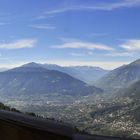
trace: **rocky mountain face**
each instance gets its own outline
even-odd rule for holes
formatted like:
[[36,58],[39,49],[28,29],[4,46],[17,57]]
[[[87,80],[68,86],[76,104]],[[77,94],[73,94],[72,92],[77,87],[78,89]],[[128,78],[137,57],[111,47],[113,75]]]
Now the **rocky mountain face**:
[[127,98],[140,100],[140,80],[136,82],[125,88],[120,89],[116,94],[115,96],[122,97],[123,98]]
[[123,88],[130,85],[131,84],[139,80],[140,80],[140,59],[138,60],[137,60],[127,65],[124,65],[116,69],[111,71],[106,75],[99,80],[97,81],[96,85],[105,89],[116,89]]
[[54,70],[48,70],[42,67],[38,64],[34,63],[30,63],[19,67],[3,72],[0,73],[0,94],[4,95],[16,95],[14,96],[22,95],[49,94],[59,94],[64,95],[62,94],[75,95],[85,95],[102,92],[102,90],[93,86],[89,86],[85,83],[65,73]]

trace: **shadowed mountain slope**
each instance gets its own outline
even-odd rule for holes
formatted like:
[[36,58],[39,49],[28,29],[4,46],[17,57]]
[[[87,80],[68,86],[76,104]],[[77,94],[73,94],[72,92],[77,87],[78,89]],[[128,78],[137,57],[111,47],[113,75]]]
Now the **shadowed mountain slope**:
[[140,80],[140,59],[137,60],[127,65],[124,65],[116,69],[111,71],[106,75],[104,77],[97,81],[96,85],[105,89],[116,89],[128,86],[128,85],[133,83],[139,80]]
[[34,63],[30,63],[19,67],[3,72],[0,73],[0,94],[11,95],[23,95],[46,94],[59,94],[64,95],[62,94],[75,95],[85,95],[102,92],[102,90],[93,86],[89,86],[85,83],[67,74],[54,70],[48,70],[42,67],[38,64]]

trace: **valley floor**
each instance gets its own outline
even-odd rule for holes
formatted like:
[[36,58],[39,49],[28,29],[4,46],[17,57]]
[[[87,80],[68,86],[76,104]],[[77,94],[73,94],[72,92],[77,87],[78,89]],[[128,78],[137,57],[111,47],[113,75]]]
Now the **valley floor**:
[[25,112],[33,112],[43,117],[48,118],[52,118],[75,125],[77,128],[88,133],[93,134],[124,137],[139,138],[140,138],[140,121],[139,117],[140,113],[139,114],[140,110],[139,100],[133,100],[129,98],[126,98],[122,99],[116,98],[113,100],[108,99],[104,97],[98,96],[91,97],[93,96],[76,97],[74,98],[70,96],[61,97],[56,95],[54,96],[50,96],[32,97],[28,98],[24,97],[20,97],[11,99],[5,98],[1,98],[2,101],[8,105],[9,105],[18,109]]

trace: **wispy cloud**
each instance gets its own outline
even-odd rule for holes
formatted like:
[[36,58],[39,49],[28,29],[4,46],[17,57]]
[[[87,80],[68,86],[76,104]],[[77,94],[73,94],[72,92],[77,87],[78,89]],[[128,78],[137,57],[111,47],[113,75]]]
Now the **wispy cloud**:
[[46,15],[53,14],[57,14],[70,11],[85,10],[100,10],[109,11],[121,8],[127,8],[140,6],[140,0],[121,0],[123,1],[114,2],[106,3],[102,3],[86,5],[76,5],[64,7],[53,10],[52,10],[45,12]]
[[49,24],[33,24],[35,25],[30,25],[30,27],[39,29],[43,29],[47,30],[50,29],[51,30],[56,29],[56,27]]
[[117,47],[122,50],[118,51],[116,50],[106,54],[104,55],[109,56],[115,57],[118,56],[134,56],[134,54],[138,54],[136,53],[140,52],[140,40],[138,39],[128,39],[130,40],[126,40],[124,41],[123,39],[124,42],[117,46]]
[[133,56],[139,52],[140,52],[140,40],[138,39],[132,39],[126,40],[119,44],[114,48],[105,44],[99,43],[90,42],[86,42],[76,39],[68,38],[64,38],[62,37],[60,38],[59,39],[64,42],[61,44],[51,46],[52,48],[63,49],[71,48],[72,49],[87,49],[88,51],[89,52],[79,53],[79,52],[77,53],[73,52],[75,53],[70,53],[71,55],[76,56],[93,55],[93,51],[89,51],[92,50],[101,50],[106,51],[108,52],[103,55],[105,56],[109,56],[114,57],[118,56],[123,57]]
[[1,43],[0,45],[0,49],[17,49],[26,48],[30,48],[34,47],[34,46],[37,41],[36,39],[20,39],[22,40],[18,40],[8,43]]
[[133,52],[140,51],[140,40],[138,39],[132,39],[128,40],[119,46],[122,48],[130,52]]
[[40,15],[34,18],[34,20],[40,20],[48,18],[49,19],[50,18],[54,18],[56,16],[52,15],[46,15],[45,13],[42,15]]
[[52,48],[56,48],[60,49],[69,48],[76,49],[81,48],[90,50],[94,50],[94,49],[98,50],[113,51],[114,49],[106,45],[98,43],[94,43],[79,41],[75,42],[67,42],[63,44],[51,46]]
[[112,52],[104,55],[106,56],[110,56],[114,57],[119,56],[124,56],[122,57],[127,56],[133,56],[135,54],[128,52]]
[[70,55],[75,56],[81,57],[84,56],[89,55],[87,56],[95,54],[91,51],[87,51],[89,52],[75,52],[69,53]]
[[77,53],[73,52],[69,54],[73,56],[79,56],[77,57],[84,56],[85,56],[85,53]]
[[88,10],[93,11],[97,10],[102,11],[110,11],[122,8],[126,8],[139,7],[140,5],[140,0],[120,0],[122,1],[114,2],[110,2],[102,3],[100,2],[95,4],[95,3],[88,4],[84,5],[86,4],[80,4],[76,5],[74,4],[70,5],[68,4],[66,5],[65,3],[65,6],[61,7],[46,11],[40,15],[34,18],[34,20],[39,20],[48,18],[52,18],[56,16],[56,14],[65,13],[63,12],[79,11],[90,11]]

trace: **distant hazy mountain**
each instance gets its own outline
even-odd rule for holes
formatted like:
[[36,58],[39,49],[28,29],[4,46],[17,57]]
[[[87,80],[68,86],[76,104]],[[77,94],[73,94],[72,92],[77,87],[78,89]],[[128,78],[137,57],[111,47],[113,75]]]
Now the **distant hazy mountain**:
[[85,83],[67,74],[54,70],[48,70],[40,66],[40,64],[32,63],[31,63],[3,72],[0,73],[0,94],[12,95],[16,95],[20,94],[24,95],[24,94],[28,95],[41,94],[52,94],[52,93],[56,94],[60,94],[79,95],[87,95],[89,94],[102,92],[102,90],[93,86],[89,86]]
[[105,70],[99,67],[85,66],[74,66],[62,67],[57,65],[47,64],[43,64],[42,66],[47,69],[52,70],[57,70],[61,72],[64,72],[76,78],[85,82],[89,84],[92,84],[97,80],[109,72],[108,70]]
[[2,72],[8,70],[8,68],[0,68],[0,72]]
[[137,81],[140,80],[140,59],[138,60],[137,60],[127,65],[122,66],[116,69],[109,72],[109,73],[99,80],[98,80],[96,85],[105,89],[115,89],[124,87]]

